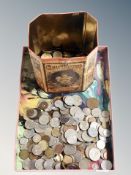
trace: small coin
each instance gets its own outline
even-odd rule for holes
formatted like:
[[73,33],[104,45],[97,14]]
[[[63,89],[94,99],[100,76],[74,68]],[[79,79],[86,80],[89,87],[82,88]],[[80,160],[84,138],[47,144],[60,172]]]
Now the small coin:
[[68,138],[66,137],[75,136],[73,135],[77,136],[77,132],[73,129],[68,129],[65,133],[65,137]]
[[90,117],[89,119],[88,117],[88,122],[91,123],[92,122],[96,122],[96,118],[94,117]]
[[59,138],[52,136],[50,136],[49,146],[53,146],[59,142]]
[[60,130],[57,126],[57,128],[53,128],[52,131],[52,136],[57,137],[61,136],[60,135]]
[[76,146],[74,145],[66,144],[64,148],[64,153],[67,155],[72,155],[76,153]]
[[97,108],[99,105],[99,101],[95,98],[89,98],[87,101],[87,107],[89,107],[91,109]]
[[75,113],[81,110],[78,106],[72,106],[70,109],[70,113],[73,117],[75,114]]
[[41,100],[38,105],[38,109],[44,110],[48,108],[49,105],[48,104],[45,100]]
[[54,160],[52,159],[47,159],[44,163],[44,168],[47,169],[53,169],[55,164]]
[[50,58],[52,58],[52,55],[51,54],[47,52],[46,54],[46,52],[41,55],[41,59]]
[[101,150],[105,148],[105,142],[101,140],[98,140],[97,143],[97,148]]
[[85,129],[86,131],[89,127],[89,123],[85,121],[81,121],[79,125],[80,129],[84,131]]
[[64,99],[65,103],[70,106],[74,105],[74,98],[71,96],[66,96]]
[[28,129],[33,129],[35,126],[35,122],[32,120],[27,120],[25,123],[25,128]]
[[58,51],[54,51],[53,53],[53,57],[57,57],[61,58],[62,56],[62,52]]
[[89,136],[93,137],[97,137],[98,135],[98,133],[97,129],[93,128],[95,127],[90,127],[88,130],[88,132]]
[[24,160],[28,158],[29,156],[29,152],[26,150],[21,150],[19,154],[19,157]]
[[91,150],[89,152],[89,156],[91,160],[96,161],[100,159],[100,150],[97,148],[91,148]]
[[54,111],[52,115],[52,117],[54,117],[58,118],[62,115],[58,112],[60,111]]
[[35,155],[41,155],[42,153],[42,149],[40,145],[34,145],[32,149],[32,153]]
[[95,145],[97,144],[93,143],[89,145],[88,145],[85,150],[85,154],[87,158],[91,158],[89,156],[89,151],[93,148],[97,146]]
[[38,159],[38,156],[34,155],[31,151],[29,154],[29,158],[30,160],[34,160]]
[[83,158],[79,163],[79,168],[82,169],[88,169],[88,168],[90,161],[89,159],[85,158]]
[[44,165],[44,160],[42,159],[37,159],[35,163],[35,168],[39,170],[43,170],[44,168],[43,163]]
[[80,162],[82,160],[83,156],[79,150],[78,149],[75,153],[75,154],[72,155],[74,159],[75,162]]
[[33,142],[38,143],[41,141],[41,136],[40,135],[36,133],[33,137]]
[[86,131],[83,131],[82,135],[82,139],[87,142],[92,142],[94,138],[89,136]]
[[64,165],[65,164],[69,164],[73,162],[73,158],[72,157],[68,155],[64,155],[63,160]]
[[48,144],[46,140],[41,140],[38,144],[41,148],[42,151],[44,151],[48,148]]
[[39,123],[43,125],[46,125],[49,121],[50,116],[49,116],[48,112],[42,112],[42,114],[39,118]]
[[22,165],[23,169],[26,170],[30,170],[31,168],[31,161],[28,157],[26,160],[23,160]]
[[89,108],[83,108],[83,112],[84,112],[86,116],[87,114],[87,116],[91,114],[91,109]]
[[88,170],[99,170],[100,166],[99,167],[99,162],[98,161],[94,162],[91,161],[89,164]]
[[63,144],[59,143],[57,144],[56,144],[54,148],[54,152],[57,154],[61,154],[63,150]]
[[60,122],[58,118],[54,117],[50,120],[50,123],[51,127],[58,127],[60,124]]
[[33,137],[35,132],[34,133],[34,129],[28,130],[27,128],[24,132],[24,136],[28,139]]
[[73,95],[74,103],[75,106],[81,106],[82,104],[82,99],[79,95],[75,94],[77,95]]
[[20,138],[20,142],[19,140],[20,144],[25,145],[28,143],[28,139],[24,137]]
[[35,127],[35,131],[38,133],[43,133],[45,130],[46,127],[47,126],[43,125],[36,123]]
[[45,156],[46,154],[47,158],[51,158],[54,157],[54,153],[55,154],[53,149],[51,148],[49,148],[45,150]]
[[91,122],[90,126],[91,128],[95,128],[97,131],[100,125],[98,122]]
[[101,167],[103,170],[111,170],[112,169],[112,165],[111,161],[107,160],[102,160]]
[[100,108],[96,108],[92,109],[92,115],[95,117],[100,117],[101,116],[101,112]]
[[63,109],[63,101],[61,100],[56,100],[54,103],[55,107],[57,107],[61,109]]
[[37,117],[38,113],[36,109],[27,109],[26,113],[27,117],[28,117],[32,119],[33,119]]
[[47,144],[50,140],[50,139],[49,135],[42,135],[41,138],[41,140],[43,140],[47,141]]

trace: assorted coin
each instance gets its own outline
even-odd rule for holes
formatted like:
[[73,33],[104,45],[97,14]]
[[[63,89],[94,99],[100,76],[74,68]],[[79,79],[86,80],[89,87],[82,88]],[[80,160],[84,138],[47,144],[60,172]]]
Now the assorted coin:
[[[20,148],[19,156],[22,161],[22,168],[26,170],[35,169],[39,170],[48,169],[89,169],[96,170],[100,169],[107,170],[111,170],[113,167],[112,158],[110,155],[112,154],[111,141],[111,127],[110,112],[99,108],[99,100],[95,98],[90,98],[85,101],[80,95],[77,94],[73,95],[66,95],[52,98],[50,104],[48,99],[41,99],[36,108],[30,108],[26,109],[26,116],[21,117],[18,125],[23,126],[24,130],[23,136],[18,139]],[[57,52],[52,54],[58,57],[61,54]]]

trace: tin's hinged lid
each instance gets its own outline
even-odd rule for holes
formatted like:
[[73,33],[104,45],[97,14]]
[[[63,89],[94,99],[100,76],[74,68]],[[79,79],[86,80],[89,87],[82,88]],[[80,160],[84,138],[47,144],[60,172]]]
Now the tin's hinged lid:
[[39,55],[41,51],[46,50],[53,50],[60,48],[64,51],[83,53],[83,54],[88,55],[97,45],[97,23],[96,19],[86,12],[73,12],[71,13],[67,13],[47,14],[43,14],[39,16],[35,19],[29,24],[29,49],[35,53],[35,54]]

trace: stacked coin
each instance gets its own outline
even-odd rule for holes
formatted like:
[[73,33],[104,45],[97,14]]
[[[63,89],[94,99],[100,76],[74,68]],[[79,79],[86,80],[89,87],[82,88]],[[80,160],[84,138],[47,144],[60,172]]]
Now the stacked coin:
[[36,169],[40,170],[47,169],[94,169],[92,170],[101,169],[108,170],[112,169],[112,158],[108,155],[112,155],[111,144],[111,127],[110,112],[99,108],[99,101],[95,98],[90,98],[86,100],[81,97],[78,92],[74,95],[68,95],[56,97],[49,99],[44,99],[42,98],[35,109],[27,109],[26,114],[23,118],[19,123],[23,125],[24,131],[23,135],[19,139],[19,143],[20,149],[19,156],[22,161],[22,165],[23,169]]

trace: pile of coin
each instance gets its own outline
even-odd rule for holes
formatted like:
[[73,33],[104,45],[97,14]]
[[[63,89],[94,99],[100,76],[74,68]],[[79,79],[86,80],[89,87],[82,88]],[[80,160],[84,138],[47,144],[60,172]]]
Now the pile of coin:
[[111,137],[111,127],[110,112],[99,108],[99,101],[95,98],[90,98],[85,101],[81,96],[77,94],[72,95],[56,96],[52,99],[50,104],[47,99],[41,98],[38,104],[37,108],[26,108],[26,115],[20,120],[19,125],[22,125],[24,127],[24,131],[23,136],[18,139],[20,148],[19,156],[22,161],[22,168],[26,170],[35,169],[39,170],[48,169],[83,169],[98,170],[96,169],[110,170],[113,168],[112,157],[111,158],[112,153],[111,144],[112,146]]
[[41,59],[50,58],[62,58],[60,57],[68,58],[76,56],[80,56],[83,54],[74,54],[69,52],[63,51],[64,52],[57,50],[53,51],[42,51],[42,54],[40,54],[41,58]]

